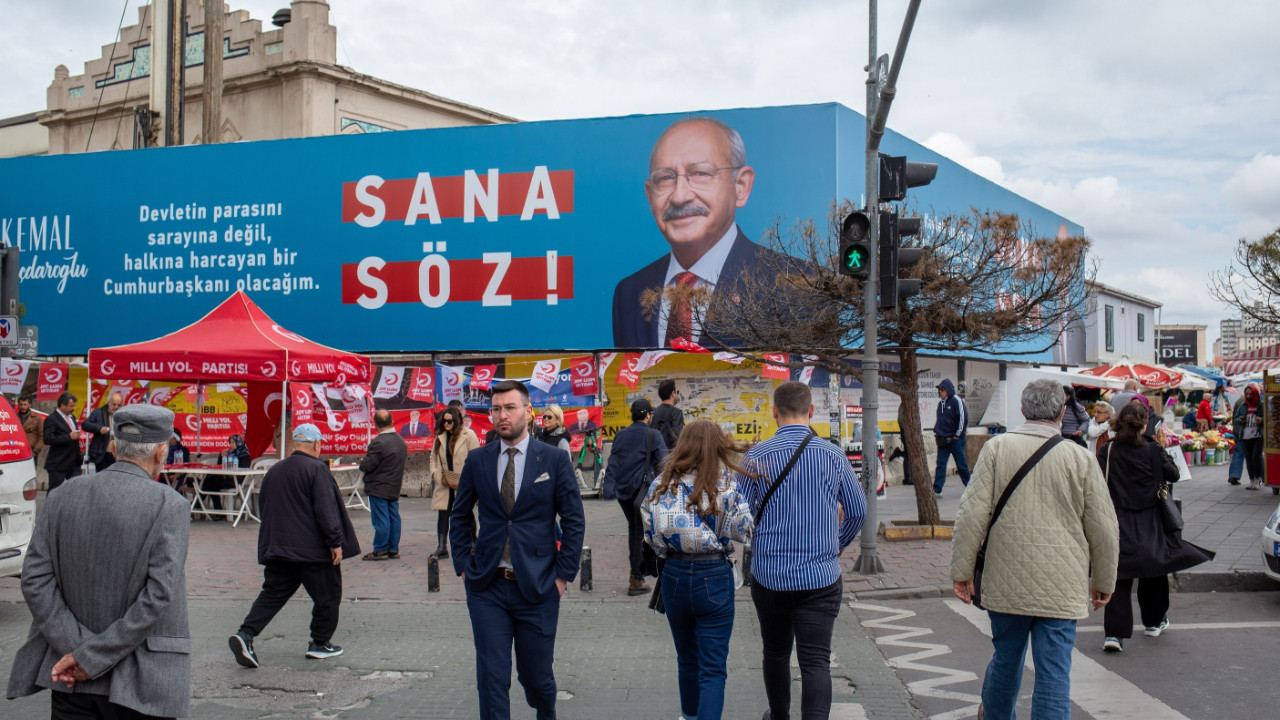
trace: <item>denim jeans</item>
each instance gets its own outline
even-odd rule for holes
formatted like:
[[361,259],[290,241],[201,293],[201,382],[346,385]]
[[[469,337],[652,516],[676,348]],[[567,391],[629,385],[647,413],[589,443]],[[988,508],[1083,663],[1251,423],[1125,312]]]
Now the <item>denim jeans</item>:
[[1024,616],[988,611],[992,628],[994,655],[986,671],[981,693],[985,720],[1013,720],[1020,689],[1028,638],[1031,642],[1035,672],[1035,685],[1033,690],[1031,720],[1069,720],[1071,714],[1070,691],[1070,671],[1076,632],[1076,620]]
[[803,720],[826,720],[830,713],[832,693],[830,670],[830,653],[833,629],[842,601],[842,579],[826,587],[810,590],[776,591],[765,588],[757,579],[750,587],[760,624],[763,649],[763,677],[772,720],[789,720],[791,700],[791,673],[790,660],[794,644],[801,675],[801,716]]
[[398,546],[401,533],[401,522],[398,501],[391,501],[377,497],[369,496],[368,498],[374,532],[373,549],[377,552],[399,552]]
[[941,493],[946,480],[948,458],[954,456],[959,476],[964,486],[968,484],[970,477],[970,472],[967,464],[965,436],[961,435],[958,439],[952,440],[943,445],[938,446],[937,462],[934,483],[935,493]]
[[718,554],[671,557],[665,562],[662,575],[662,595],[677,654],[679,688],[682,714],[687,718],[702,720],[720,720],[723,712],[728,650],[734,621],[734,585],[730,566],[722,555]]

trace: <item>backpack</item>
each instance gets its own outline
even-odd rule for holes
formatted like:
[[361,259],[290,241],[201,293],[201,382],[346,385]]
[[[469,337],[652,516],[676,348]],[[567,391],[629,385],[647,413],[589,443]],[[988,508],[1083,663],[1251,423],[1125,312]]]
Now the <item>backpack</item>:
[[662,436],[668,450],[673,449],[678,438],[672,426],[672,420],[675,414],[675,409],[671,406],[664,404],[655,409],[652,424],[653,429],[658,430]]

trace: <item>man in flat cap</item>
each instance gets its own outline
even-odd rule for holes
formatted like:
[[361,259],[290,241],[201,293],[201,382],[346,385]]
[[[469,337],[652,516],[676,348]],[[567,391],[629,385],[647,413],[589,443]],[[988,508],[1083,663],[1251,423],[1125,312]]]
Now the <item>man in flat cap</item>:
[[115,463],[101,472],[66,480],[57,492],[50,493],[38,519],[23,567],[21,587],[33,620],[28,639],[15,656],[7,692],[9,699],[51,689],[52,718],[172,717],[189,715],[190,679],[190,642],[184,568],[188,545],[190,504],[166,485],[154,481],[162,469],[173,430],[173,412],[150,404],[121,407],[112,417]]
[[324,659],[342,654],[342,648],[330,643],[337,627],[342,589],[340,561],[360,554],[359,543],[335,480],[327,464],[320,460],[322,436],[317,426],[308,423],[296,427],[292,434],[294,449],[290,456],[272,466],[263,480],[260,496],[261,525],[258,542],[258,560],[264,567],[264,583],[260,593],[238,631],[228,639],[235,661],[244,667],[255,668],[260,665],[252,642],[302,585],[313,601],[311,640],[304,657],[312,659]]

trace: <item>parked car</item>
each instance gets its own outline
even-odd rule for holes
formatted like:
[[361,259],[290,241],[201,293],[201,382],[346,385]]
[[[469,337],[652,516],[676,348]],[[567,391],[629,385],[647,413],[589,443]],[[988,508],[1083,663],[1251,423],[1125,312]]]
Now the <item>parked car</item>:
[[1262,552],[1265,563],[1264,570],[1268,576],[1280,582],[1280,507],[1279,505],[1268,521],[1262,532]]
[[0,577],[19,576],[34,528],[36,508],[36,469],[25,433],[15,411],[6,399],[0,396]]

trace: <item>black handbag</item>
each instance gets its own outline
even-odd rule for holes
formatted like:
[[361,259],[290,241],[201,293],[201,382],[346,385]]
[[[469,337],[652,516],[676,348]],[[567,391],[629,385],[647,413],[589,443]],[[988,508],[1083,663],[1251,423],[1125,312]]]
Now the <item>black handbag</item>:
[[[652,434],[647,435],[645,462],[640,488],[636,493],[633,499],[634,510],[638,518],[643,511],[643,504],[648,495],[654,475],[650,457],[652,450]],[[654,549],[646,542],[642,541],[641,575],[651,577],[660,577],[659,559]]]
[[999,499],[990,519],[975,561],[973,577],[973,589],[971,593],[971,601],[974,606],[980,609],[984,609],[981,603],[981,592],[982,576],[985,566],[985,557],[991,529],[1014,491],[1033,467],[1055,446],[1065,439],[1059,435],[1048,439],[1025,461],[1012,478]]

